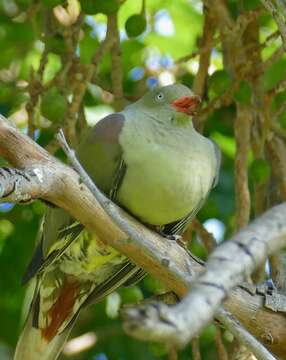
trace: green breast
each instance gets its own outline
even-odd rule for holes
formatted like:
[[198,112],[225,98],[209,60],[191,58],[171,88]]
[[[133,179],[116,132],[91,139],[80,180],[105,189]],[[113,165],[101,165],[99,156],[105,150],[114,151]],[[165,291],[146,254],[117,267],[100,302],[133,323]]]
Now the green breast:
[[182,219],[186,216],[207,196],[214,179],[216,162],[213,146],[210,141],[191,129],[176,128],[171,133],[169,129],[153,129],[154,125],[144,122],[144,128],[139,131],[137,125],[125,126],[119,140],[123,149],[123,156],[127,166],[127,171],[118,194],[118,201],[143,221],[155,225],[162,225]]

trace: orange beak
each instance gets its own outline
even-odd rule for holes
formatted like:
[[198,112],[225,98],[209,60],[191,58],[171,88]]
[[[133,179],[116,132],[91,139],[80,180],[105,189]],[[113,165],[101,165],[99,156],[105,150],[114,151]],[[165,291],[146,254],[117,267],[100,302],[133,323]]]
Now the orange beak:
[[176,111],[185,113],[189,115],[196,115],[197,112],[196,111],[201,102],[201,98],[197,95],[196,95],[189,97],[190,96],[185,96],[181,97],[176,100],[172,102],[172,106],[174,106],[176,110]]

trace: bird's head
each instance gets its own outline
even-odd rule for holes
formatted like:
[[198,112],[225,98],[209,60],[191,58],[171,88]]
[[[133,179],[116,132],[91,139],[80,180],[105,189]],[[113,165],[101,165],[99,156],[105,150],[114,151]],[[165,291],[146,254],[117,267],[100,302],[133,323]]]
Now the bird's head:
[[152,118],[164,121],[168,119],[172,120],[180,115],[179,117],[182,118],[183,117],[186,121],[195,114],[201,101],[200,97],[196,95],[187,87],[181,84],[175,84],[162,87],[158,87],[153,89],[147,93],[138,101],[144,108],[144,113],[150,113]]

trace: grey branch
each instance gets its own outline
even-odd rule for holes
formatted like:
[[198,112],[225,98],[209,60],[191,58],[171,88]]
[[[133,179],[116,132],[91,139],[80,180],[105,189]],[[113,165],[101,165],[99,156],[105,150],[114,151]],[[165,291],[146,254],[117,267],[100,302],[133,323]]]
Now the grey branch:
[[251,352],[255,355],[258,360],[266,359],[271,360],[277,359],[270,353],[266,349],[261,343],[257,341],[257,339],[247,332],[243,326],[229,313],[224,310],[225,309],[220,308],[216,314],[216,318],[221,321],[223,321],[224,325],[231,329],[232,334],[243,344],[249,349],[251,349]]
[[[113,247],[127,256],[134,262],[165,283],[167,287],[181,297],[185,295],[196,275],[203,270],[202,265],[185,250],[174,242],[168,241],[140,224],[107,199],[106,206],[112,206],[113,210],[119,212],[119,220],[123,219],[137,235],[133,239],[133,233],[122,231],[106,213],[85,185],[81,182],[78,174],[70,167],[65,165],[54,158],[30,139],[11,126],[2,116],[0,122],[0,154],[14,166],[26,173],[37,169],[42,176],[33,182],[34,190],[26,189],[30,199],[40,197],[66,210],[89,229],[97,232],[99,238],[103,241],[108,241]],[[283,314],[270,311],[264,308],[264,298],[256,294],[251,294],[239,286],[230,293],[224,304],[225,308],[235,316],[244,326],[258,337],[261,342],[278,355],[285,355],[286,333],[286,320]],[[270,238],[273,225],[271,220],[269,224],[268,238]],[[23,181],[18,183],[18,192],[21,184],[23,184],[22,191],[27,184]],[[286,205],[280,205],[280,209],[285,215]],[[280,228],[281,236],[285,229],[286,225],[282,224]],[[271,342],[265,335],[271,331]],[[227,322],[227,318],[222,315],[223,321]],[[240,276],[236,283],[242,281]],[[278,210],[273,208],[273,214]],[[1,186],[3,179],[0,178]],[[272,322],[276,326],[271,326]],[[184,302],[179,306],[183,306]]]
[[27,171],[23,170],[13,169],[15,168],[2,167],[0,170],[0,195],[1,201],[13,202],[18,203],[27,203],[33,200],[34,196],[38,198],[41,191],[41,179],[43,178],[42,171],[36,168],[32,169],[28,169]]
[[274,3],[270,0],[262,0],[262,3],[271,15],[276,23],[280,32],[281,37],[282,39],[284,51],[286,51],[286,22],[285,24],[286,16],[286,7],[284,2],[277,0],[275,0],[275,6]]
[[[194,281],[190,292],[178,305],[167,309],[164,304],[157,306],[156,311],[150,312],[149,309],[145,309],[146,317],[145,321],[141,318],[136,330],[139,338],[150,337],[151,328],[154,338],[157,333],[161,340],[174,341],[178,344],[183,345],[199,333],[202,329],[212,318],[218,310],[219,306],[232,288],[240,283],[264,260],[266,256],[285,246],[286,244],[286,226],[285,222],[286,214],[286,208],[284,203],[275,207],[268,211],[241,231],[229,241],[217,248],[212,254],[206,264],[204,272]],[[132,310],[129,315],[131,327],[134,335],[134,318],[138,315]],[[219,319],[225,324],[224,319]]]

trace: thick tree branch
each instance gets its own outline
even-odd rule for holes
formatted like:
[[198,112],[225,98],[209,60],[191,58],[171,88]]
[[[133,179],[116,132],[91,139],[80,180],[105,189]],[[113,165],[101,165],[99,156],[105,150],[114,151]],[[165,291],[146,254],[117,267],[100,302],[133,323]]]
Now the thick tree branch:
[[[258,218],[232,238],[231,240],[218,247],[211,255],[205,266],[205,270],[192,285],[190,293],[177,305],[166,311],[166,305],[157,306],[155,313],[151,313],[151,317],[148,317],[148,308],[146,311],[146,317],[140,315],[141,320],[138,326],[138,334],[141,338],[145,336],[150,336],[151,329],[154,337],[157,334],[160,340],[174,341],[182,345],[187,343],[191,338],[195,336],[201,331],[202,327],[210,321],[221,303],[231,288],[240,283],[252,272],[252,270],[264,260],[266,256],[273,253],[286,244],[286,225],[285,221],[286,213],[286,205],[282,204],[271,209]],[[133,313],[130,318],[138,315]],[[237,260],[234,262],[234,253]],[[219,310],[219,318],[222,310]],[[145,322],[141,319],[145,317]]]
[[13,168],[2,167],[0,170],[0,195],[1,201],[13,202],[18,203],[26,203],[38,197],[42,190],[41,185],[42,181],[44,177],[41,171],[35,167],[34,169],[30,168],[26,171],[24,171]]
[[[30,168],[42,170],[43,181],[38,196],[63,208],[85,225],[88,229],[95,230],[102,241],[107,241],[115,248],[126,255],[140,266],[144,267],[148,272],[165,282],[168,287],[180,296],[185,295],[196,273],[200,272],[204,268],[182,248],[175,243],[167,240],[146,228],[124,213],[120,208],[115,207],[133,227],[137,231],[140,241],[131,241],[127,235],[116,226],[94,198],[88,189],[80,182],[78,174],[72,169],[50,156],[47,152],[37,145],[26,136],[20,133],[1,117],[0,122],[0,154],[12,163],[11,164],[26,171]],[[225,308],[232,313],[266,345],[276,354],[286,353],[286,319],[282,314],[270,312],[271,318],[276,322],[270,337],[276,340],[272,344],[264,336],[268,329],[269,322],[266,318],[270,311],[263,307],[263,297],[247,293],[242,287],[231,292],[225,304]],[[255,326],[248,320],[255,318]],[[282,224],[281,232],[285,230],[286,225]],[[282,204],[281,208],[285,213],[286,209]],[[35,192],[32,197],[37,197]]]

